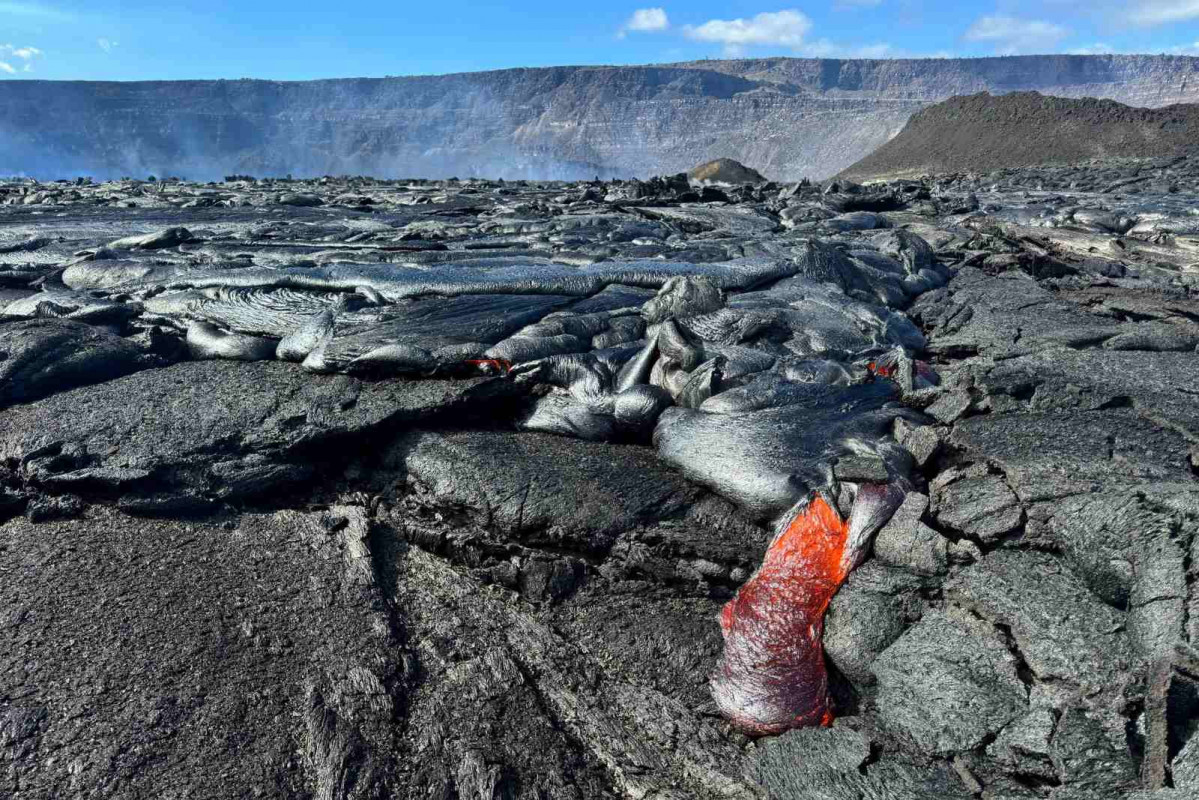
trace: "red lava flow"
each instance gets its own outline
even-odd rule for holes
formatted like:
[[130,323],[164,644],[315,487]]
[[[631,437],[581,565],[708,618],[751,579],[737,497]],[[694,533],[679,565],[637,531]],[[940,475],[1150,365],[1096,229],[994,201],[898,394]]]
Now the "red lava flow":
[[513,364],[509,361],[505,359],[468,359],[465,363],[478,367],[480,370],[493,369],[501,374],[507,374],[512,370]]
[[724,607],[720,619],[725,645],[723,656],[711,678],[712,695],[721,711],[739,730],[756,735],[776,734],[795,727],[832,723],[822,645],[823,617],[828,604],[850,570],[852,562],[844,557],[851,526],[824,497],[816,493],[785,529],[772,542],[759,569]]

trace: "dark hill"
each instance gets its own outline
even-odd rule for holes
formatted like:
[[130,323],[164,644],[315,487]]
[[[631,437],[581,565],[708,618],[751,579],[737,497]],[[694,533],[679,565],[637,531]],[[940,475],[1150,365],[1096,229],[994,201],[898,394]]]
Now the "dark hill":
[[1199,153],[1199,104],[1177,104],[1155,109],[1132,107],[1110,100],[1051,97],[1033,91],[994,96],[985,92],[950,99],[915,113],[898,136],[840,174],[847,178],[863,180],[962,172],[980,172],[1048,164],[1070,164],[1110,158],[1159,158]]
[[689,177],[698,181],[735,184],[744,183],[756,183],[765,182],[766,178],[759,172],[742,164],[735,160],[727,158],[720,158],[697,166],[688,172]]

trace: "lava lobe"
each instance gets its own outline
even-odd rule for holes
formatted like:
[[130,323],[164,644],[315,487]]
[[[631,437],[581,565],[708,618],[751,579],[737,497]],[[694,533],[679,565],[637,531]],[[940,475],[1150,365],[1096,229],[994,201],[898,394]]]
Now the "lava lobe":
[[753,735],[775,735],[792,728],[831,723],[827,674],[822,649],[823,620],[828,604],[852,568],[860,561],[871,538],[901,502],[905,492],[898,485],[867,484],[859,488],[851,519],[846,520],[821,492],[806,499],[768,547],[762,565],[722,609],[720,620],[724,641],[723,655],[710,679],[711,692],[721,713],[739,729]]

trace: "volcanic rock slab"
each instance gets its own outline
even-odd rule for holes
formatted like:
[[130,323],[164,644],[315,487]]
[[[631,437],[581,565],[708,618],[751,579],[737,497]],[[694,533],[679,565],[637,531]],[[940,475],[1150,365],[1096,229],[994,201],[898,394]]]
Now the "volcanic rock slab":
[[874,661],[872,670],[879,684],[879,720],[899,737],[913,741],[923,752],[942,754],[972,750],[996,733],[1025,709],[1027,691],[1017,674],[1016,661],[993,630],[943,614],[931,613],[911,628]]
[[0,326],[0,351],[5,356],[0,362],[0,406],[30,401],[59,391],[112,379],[138,370],[153,359],[133,342],[102,329],[83,323],[64,320],[40,319]]
[[0,439],[0,458],[13,466],[14,478],[27,486],[45,486],[61,491],[117,491],[128,508],[152,510],[156,503],[198,502],[267,494],[310,478],[321,464],[349,460],[337,451],[357,437],[446,413],[465,413],[476,400],[486,405],[503,397],[511,386],[487,380],[367,383],[345,376],[307,376],[290,366],[274,363],[186,362],[87,388],[64,392],[35,403],[10,409]]
[[0,563],[7,620],[0,631],[5,657],[0,665],[5,762],[0,778],[6,795],[156,794],[171,786],[205,786],[220,793],[241,794],[248,784],[286,795],[314,789],[328,796],[371,796],[396,785],[397,755],[393,726],[403,669],[394,629],[375,585],[363,509],[342,507],[314,513],[247,514],[205,523],[139,520],[101,508],[78,520],[33,524],[18,518],[0,527]]

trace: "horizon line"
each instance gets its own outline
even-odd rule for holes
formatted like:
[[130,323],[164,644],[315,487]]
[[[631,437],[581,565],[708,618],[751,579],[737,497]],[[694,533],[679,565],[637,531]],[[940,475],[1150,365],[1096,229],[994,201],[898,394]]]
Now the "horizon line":
[[564,64],[527,67],[518,66],[456,72],[371,75],[353,75],[317,78],[287,79],[263,77],[143,79],[127,80],[98,80],[82,78],[47,79],[43,78],[0,78],[0,83],[117,83],[126,84],[149,83],[235,82],[308,83],[327,81],[358,80],[389,80],[411,78],[453,77],[467,75],[480,75],[504,72],[567,69],[577,70],[590,69],[680,68],[698,64],[713,63],[721,64],[772,61],[834,62],[845,63],[920,62],[949,62],[1015,60],[1052,58],[1087,59],[1163,58],[1188,60],[1199,62],[1199,55],[1147,52],[1143,53],[1053,53],[949,57],[923,56],[888,58],[828,58],[782,55],[739,58],[705,58],[686,61],[637,63],[633,64]]

